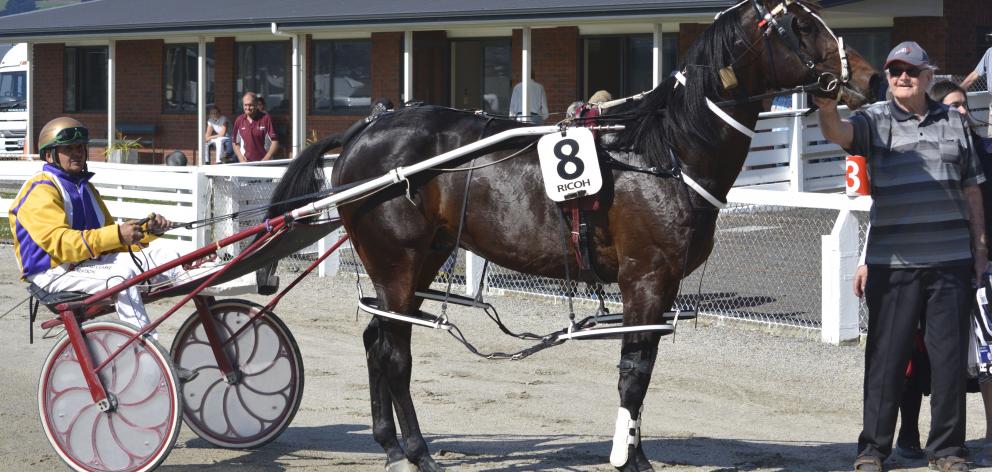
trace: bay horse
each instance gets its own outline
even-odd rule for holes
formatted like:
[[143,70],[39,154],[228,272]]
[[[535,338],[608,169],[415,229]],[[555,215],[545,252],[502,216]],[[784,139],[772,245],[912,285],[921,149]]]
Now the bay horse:
[[[741,170],[762,105],[754,96],[805,84],[812,93],[838,98],[855,109],[870,101],[880,78],[860,55],[843,44],[816,13],[818,5],[796,0],[746,0],[721,13],[689,50],[677,76],[668,78],[641,99],[610,108],[601,117],[602,121],[627,125],[621,133],[599,139],[600,154],[625,164],[606,167],[599,208],[589,213],[591,265],[605,282],[617,283],[623,298],[623,326],[658,325],[673,304],[681,278],[699,266],[711,253],[718,210]],[[475,171],[455,173],[432,169],[412,176],[408,180],[339,207],[344,226],[374,286],[379,309],[401,314],[417,314],[423,300],[414,293],[428,287],[456,244],[512,271],[565,279],[566,250],[571,258],[577,248],[562,239],[561,210],[544,194],[536,150],[527,147],[537,138],[517,138],[456,160],[445,167],[476,167]],[[274,202],[320,189],[322,155],[332,148],[343,146],[330,178],[334,188],[385,174],[396,167],[407,166],[505,130],[530,124],[438,106],[408,106],[356,123],[348,133],[328,137],[303,151],[290,166],[274,196]],[[374,315],[363,334],[369,378],[374,439],[385,449],[387,470],[442,471],[427,449],[411,396],[411,324]],[[619,366],[619,410],[610,462],[619,469],[634,471],[653,470],[640,444],[640,415],[662,336],[658,331],[623,334]],[[394,411],[403,435],[397,438]],[[284,205],[271,209],[274,215],[288,208]],[[516,152],[519,156],[496,163]]]

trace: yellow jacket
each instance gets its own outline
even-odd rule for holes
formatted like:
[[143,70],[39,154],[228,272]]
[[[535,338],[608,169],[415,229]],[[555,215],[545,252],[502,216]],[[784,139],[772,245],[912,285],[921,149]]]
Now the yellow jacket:
[[[9,224],[14,238],[14,247],[22,278],[68,263],[78,263],[107,253],[124,251],[128,248],[120,242],[118,228],[99,194],[89,180],[94,174],[87,172],[72,177],[59,168],[46,164],[43,170],[25,182],[12,204],[9,213]],[[155,237],[147,233],[142,243],[150,242]],[[135,251],[141,247],[135,244]]]

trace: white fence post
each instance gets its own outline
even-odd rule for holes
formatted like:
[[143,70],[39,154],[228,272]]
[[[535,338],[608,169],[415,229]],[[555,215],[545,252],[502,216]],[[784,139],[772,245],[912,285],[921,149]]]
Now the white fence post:
[[[205,220],[212,203],[209,199],[210,195],[209,188],[212,184],[202,170],[200,166],[195,166],[190,174],[193,180],[192,191],[193,195],[192,202],[194,213],[196,216],[196,220]],[[201,225],[194,231],[192,245],[193,249],[201,247],[207,243],[206,234],[206,225]]]
[[480,279],[484,274],[482,273],[485,263],[485,259],[471,252],[467,251],[465,253],[465,263],[466,283],[465,292],[468,297],[475,297],[480,284],[479,285]]
[[823,342],[837,345],[843,342],[856,339],[860,336],[859,319],[859,303],[853,292],[853,277],[857,266],[859,251],[858,223],[851,211],[841,209],[830,234],[822,236],[822,292],[821,338]]
[[[336,275],[340,268],[340,248],[335,251],[327,258],[318,265],[318,277],[323,277]],[[343,235],[344,231],[342,227],[319,240],[317,246],[317,257],[323,255],[330,245]]]
[[793,116],[791,127],[790,150],[790,190],[794,192],[801,192],[805,191],[804,152],[804,140],[805,120],[803,115],[797,111],[805,108],[805,98],[804,94],[793,94],[792,99],[792,110],[797,113]]

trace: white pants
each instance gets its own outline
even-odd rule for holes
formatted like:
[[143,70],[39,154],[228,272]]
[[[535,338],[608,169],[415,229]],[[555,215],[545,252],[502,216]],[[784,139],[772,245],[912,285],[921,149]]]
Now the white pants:
[[213,138],[205,144],[207,149],[204,155],[204,164],[210,164],[209,151],[212,146],[214,149],[214,159],[213,163],[218,164],[224,164],[223,157],[229,153],[233,153],[232,142],[230,137],[224,136]]
[[[83,262],[68,272],[61,266],[27,277],[30,281],[49,292],[77,291],[93,294],[116,285],[142,272],[135,263],[128,252],[108,254]],[[117,293],[115,303],[116,310],[121,320],[141,328],[150,323],[140,293],[147,290],[147,285],[142,283]],[[175,251],[146,248],[135,254],[145,271],[178,258],[179,254]],[[190,277],[180,266],[149,279],[152,285],[178,278]],[[157,340],[157,332],[151,331],[151,336]]]

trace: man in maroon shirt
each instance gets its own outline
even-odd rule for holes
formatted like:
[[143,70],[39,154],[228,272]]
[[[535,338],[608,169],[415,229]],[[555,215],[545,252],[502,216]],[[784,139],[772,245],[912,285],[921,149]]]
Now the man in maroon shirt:
[[278,137],[269,115],[258,110],[256,93],[246,92],[242,98],[244,114],[237,117],[234,124],[234,140],[236,144],[234,149],[240,162],[259,161],[269,160],[279,149]]

